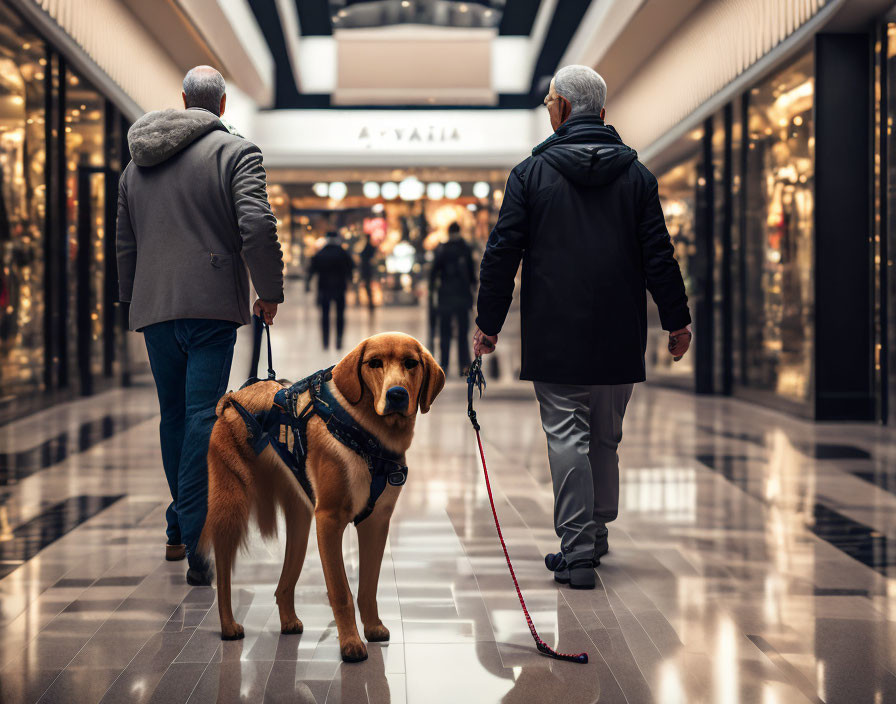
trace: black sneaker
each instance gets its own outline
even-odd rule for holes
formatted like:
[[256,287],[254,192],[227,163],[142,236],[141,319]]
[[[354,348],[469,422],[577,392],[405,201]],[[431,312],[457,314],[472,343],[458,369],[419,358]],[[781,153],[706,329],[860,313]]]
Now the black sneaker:
[[591,590],[595,588],[596,582],[595,571],[591,560],[580,560],[571,564],[568,569],[569,579],[568,583],[571,589]]
[[[556,553],[552,553],[545,556],[545,564],[548,570],[554,572],[561,570],[566,569],[566,564],[561,552]],[[598,551],[595,556],[591,561],[592,567],[597,568],[600,564],[600,557],[608,553],[608,549],[605,546],[602,551]]]

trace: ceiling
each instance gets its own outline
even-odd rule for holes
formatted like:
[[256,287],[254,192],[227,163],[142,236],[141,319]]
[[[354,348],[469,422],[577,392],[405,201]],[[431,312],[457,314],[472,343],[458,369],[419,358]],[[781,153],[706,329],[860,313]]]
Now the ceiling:
[[275,109],[371,108],[531,108],[540,105],[549,81],[591,5],[607,0],[248,0],[275,63]]

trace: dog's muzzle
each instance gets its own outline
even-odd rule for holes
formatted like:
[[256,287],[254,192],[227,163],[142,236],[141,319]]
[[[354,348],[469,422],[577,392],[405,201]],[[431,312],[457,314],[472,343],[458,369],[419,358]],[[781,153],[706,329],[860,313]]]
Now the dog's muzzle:
[[394,412],[406,412],[409,404],[409,392],[403,386],[392,386],[386,393],[386,403],[385,410],[387,413]]

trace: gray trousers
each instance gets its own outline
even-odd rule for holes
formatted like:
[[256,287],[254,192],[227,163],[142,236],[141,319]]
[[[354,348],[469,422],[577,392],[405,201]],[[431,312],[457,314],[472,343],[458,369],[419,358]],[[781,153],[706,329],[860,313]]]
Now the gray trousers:
[[554,494],[554,521],[556,533],[561,540],[561,550],[568,564],[580,560],[594,558],[597,543],[605,543],[607,533],[606,524],[616,518],[618,513],[619,488],[618,445],[621,440],[623,417],[633,389],[633,384],[587,386],[554,384],[535,382],[534,387],[540,406],[542,424],[547,437],[548,451]]

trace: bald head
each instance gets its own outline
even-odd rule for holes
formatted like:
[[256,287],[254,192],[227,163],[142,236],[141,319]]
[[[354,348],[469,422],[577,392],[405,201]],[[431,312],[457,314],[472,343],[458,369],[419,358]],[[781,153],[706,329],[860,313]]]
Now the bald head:
[[185,108],[203,108],[219,116],[224,113],[225,101],[225,81],[220,72],[210,66],[202,65],[193,68],[187,73],[183,81],[183,97]]

